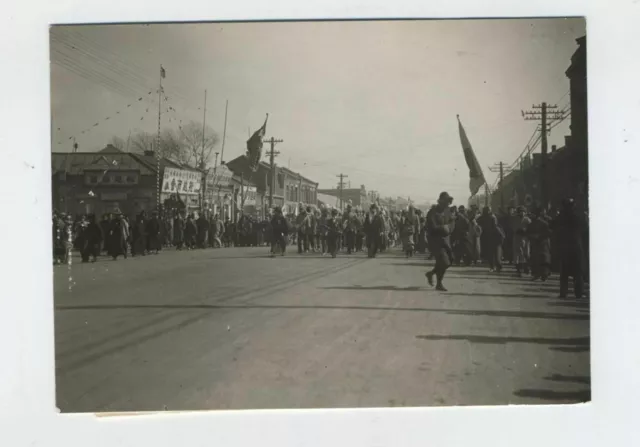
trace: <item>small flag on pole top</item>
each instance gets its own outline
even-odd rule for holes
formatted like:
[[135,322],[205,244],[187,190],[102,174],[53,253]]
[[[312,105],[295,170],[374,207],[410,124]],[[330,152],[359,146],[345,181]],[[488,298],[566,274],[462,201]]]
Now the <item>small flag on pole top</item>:
[[165,69],[161,66],[160,65],[160,70],[161,78],[166,78],[166,74]]
[[470,177],[469,186],[471,195],[476,195],[481,187],[486,183],[481,167],[478,161],[458,115],[457,116],[461,143],[466,163],[469,170],[469,179]]

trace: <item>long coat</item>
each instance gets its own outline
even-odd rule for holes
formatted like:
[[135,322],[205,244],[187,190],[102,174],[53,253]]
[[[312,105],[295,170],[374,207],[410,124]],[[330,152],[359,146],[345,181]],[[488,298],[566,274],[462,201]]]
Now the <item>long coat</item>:
[[551,267],[551,243],[550,239],[551,233],[549,224],[543,217],[538,217],[533,220],[528,227],[526,235],[529,237],[531,254],[530,255],[532,267]]
[[147,243],[146,222],[140,217],[132,226],[132,250],[134,254],[141,254],[145,251],[147,247]]
[[561,268],[570,276],[583,275],[585,267],[586,261],[584,246],[584,241],[587,228],[587,222],[585,218],[577,213],[572,211],[564,211],[551,223],[551,227],[555,234],[558,246],[557,249],[561,264]]
[[160,250],[162,247],[162,242],[160,237],[160,233],[161,227],[159,219],[155,217],[150,218],[146,224],[147,238],[147,246],[148,250]]
[[437,264],[444,268],[448,267],[451,263],[453,256],[450,239],[451,227],[454,223],[453,218],[449,209],[445,207],[443,208],[434,208],[428,213],[426,222],[430,239],[431,248]]
[[180,216],[179,216],[174,219],[173,226],[173,243],[176,245],[180,244],[184,242],[184,237],[185,223],[184,219]]
[[514,220],[513,229],[514,227],[513,236],[513,261],[516,265],[521,264],[527,264],[529,260],[529,254],[530,250],[529,241],[526,234],[531,221],[527,216],[521,217],[523,218],[518,217]]
[[123,219],[116,219],[111,222],[109,233],[108,254],[113,257],[121,255],[126,255],[127,251],[127,241],[129,238],[129,227]]

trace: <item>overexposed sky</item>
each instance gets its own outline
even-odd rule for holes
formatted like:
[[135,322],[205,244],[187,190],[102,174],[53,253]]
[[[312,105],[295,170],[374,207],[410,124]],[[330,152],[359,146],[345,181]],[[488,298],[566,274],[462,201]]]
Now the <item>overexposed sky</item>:
[[[256,130],[263,122],[266,112],[270,114],[267,136],[284,139],[277,162],[319,182],[322,189],[336,186],[336,174],[345,173],[353,188],[362,184],[383,194],[432,201],[445,189],[460,203],[468,199],[468,174],[458,136],[456,114],[459,114],[489,183],[497,176],[486,168],[501,160],[511,164],[522,151],[535,129],[535,122],[523,120],[520,111],[543,101],[563,107],[569,103],[569,83],[564,73],[577,46],[575,39],[586,33],[583,19],[242,23],[77,26],[53,29],[51,46],[52,150],[70,152],[74,136],[82,152],[102,149],[114,135],[127,139],[130,131],[157,132],[159,66],[166,68],[165,92],[169,100],[163,103],[163,127],[176,128],[181,120],[202,122],[204,93],[207,89],[207,123],[223,136],[225,100],[229,100],[225,161],[244,153],[249,129]],[[554,128],[548,143],[562,145],[569,123],[569,119]]]

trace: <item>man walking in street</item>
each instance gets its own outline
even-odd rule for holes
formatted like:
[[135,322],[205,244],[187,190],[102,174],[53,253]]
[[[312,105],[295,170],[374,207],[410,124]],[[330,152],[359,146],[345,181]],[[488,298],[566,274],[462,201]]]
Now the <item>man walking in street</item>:
[[271,243],[271,258],[276,255],[279,249],[281,256],[284,256],[286,252],[287,240],[289,229],[289,225],[286,219],[283,215],[280,207],[275,207],[271,223],[272,234]]
[[436,286],[436,290],[443,291],[447,291],[443,284],[443,280],[446,270],[450,267],[452,258],[452,251],[450,241],[451,226],[453,225],[453,220],[449,207],[453,202],[453,198],[446,192],[442,192],[438,199],[438,203],[434,209],[432,209],[427,218],[427,226],[436,263],[434,269],[424,274],[427,278],[429,285],[433,286],[433,277],[435,274],[437,281]]

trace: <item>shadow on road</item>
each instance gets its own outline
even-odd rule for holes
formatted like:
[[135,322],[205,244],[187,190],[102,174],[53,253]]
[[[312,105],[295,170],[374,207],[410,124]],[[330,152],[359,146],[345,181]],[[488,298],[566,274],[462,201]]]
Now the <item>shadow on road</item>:
[[579,347],[585,347],[588,349],[590,342],[590,337],[559,338],[537,337],[494,336],[466,335],[416,335],[417,339],[432,341],[445,341],[449,340],[460,341],[467,341],[471,343],[484,344],[496,344],[519,343],[523,343],[547,345],[571,345]]
[[589,385],[592,383],[590,377],[584,376],[567,376],[558,374],[554,374],[543,379],[547,380],[566,383],[573,383]]
[[569,308],[586,309],[590,309],[590,302],[585,300],[575,301],[570,301],[553,301],[548,303],[547,305],[553,307],[564,307]]
[[234,305],[198,304],[169,304],[147,305],[143,304],[97,305],[84,305],[56,306],[56,310],[61,311],[86,310],[111,310],[134,309],[173,309],[188,310],[221,309],[277,309],[300,310],[341,310],[386,311],[403,312],[407,311],[418,312],[445,313],[451,315],[483,316],[502,317],[571,320],[589,320],[589,315],[581,315],[537,312],[517,311],[502,311],[468,310],[433,308],[414,308],[371,306],[340,306],[318,305],[303,306],[289,305]]
[[550,349],[554,351],[562,352],[567,353],[577,353],[586,352],[590,351],[590,350],[589,346],[563,346],[561,347],[551,347]]
[[516,390],[513,394],[519,397],[532,398],[547,400],[569,401],[573,401],[577,403],[582,402],[589,402],[591,399],[591,390],[571,391],[556,391],[540,389],[522,389],[520,390]]
[[393,291],[419,291],[424,290],[427,288],[413,287],[407,287],[385,286],[372,286],[368,287],[355,285],[357,286],[341,286],[327,287],[323,287],[320,289],[331,290],[370,290]]
[[532,294],[520,293],[509,294],[495,293],[464,292],[451,292],[451,291],[443,295],[448,296],[458,296],[481,297],[485,297],[508,298],[530,298],[545,299],[549,299],[548,295],[536,295]]

